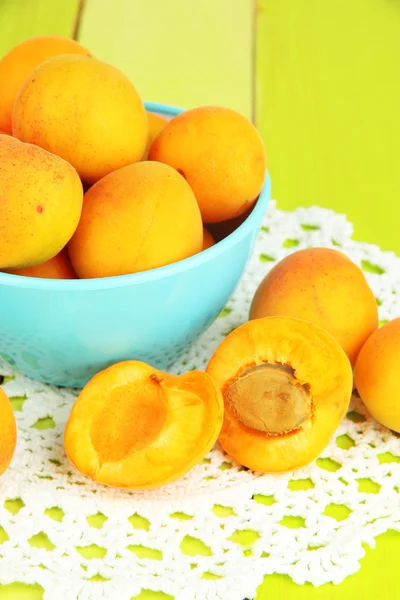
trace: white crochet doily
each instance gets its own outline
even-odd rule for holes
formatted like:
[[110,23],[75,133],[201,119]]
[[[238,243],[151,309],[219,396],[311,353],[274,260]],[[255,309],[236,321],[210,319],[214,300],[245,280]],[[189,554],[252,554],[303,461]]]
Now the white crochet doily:
[[[1,362],[4,389],[12,400],[18,422],[19,444],[11,466],[0,480],[0,583],[23,582],[40,584],[44,589],[44,600],[101,600],[131,600],[143,589],[161,590],[177,600],[241,600],[254,597],[265,574],[285,573],[298,583],[310,582],[316,586],[329,582],[338,583],[359,569],[363,542],[373,545],[374,537],[390,529],[400,530],[400,438],[371,419],[357,397],[353,397],[351,409],[323,454],[315,463],[293,473],[278,475],[261,475],[239,467],[217,447],[182,480],[156,491],[133,493],[96,486],[72,469],[63,449],[63,430],[76,393],[28,380]],[[342,216],[321,208],[299,209],[291,213],[281,212],[271,202],[251,261],[235,294],[207,333],[173,367],[177,373],[196,367],[202,369],[223,337],[247,319],[250,302],[259,282],[276,262],[294,250],[310,246],[338,246],[363,268],[379,304],[382,321],[400,315],[400,258],[375,246],[351,241],[352,225]]]

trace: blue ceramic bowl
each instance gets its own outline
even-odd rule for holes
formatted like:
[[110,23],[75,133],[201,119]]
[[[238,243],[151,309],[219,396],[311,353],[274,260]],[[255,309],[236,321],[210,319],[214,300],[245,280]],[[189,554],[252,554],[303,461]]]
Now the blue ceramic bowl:
[[[263,190],[251,214],[233,233],[204,252],[176,263],[149,271],[123,276],[81,280],[60,280],[33,278],[0,273],[0,356],[31,378],[62,386],[81,387],[100,370],[118,361],[129,359],[139,359],[161,369],[167,368],[210,326],[226,303],[237,285],[253,250],[258,231],[270,197],[270,182],[267,176]],[[146,103],[147,109],[166,115],[177,115],[181,109],[153,103]]]

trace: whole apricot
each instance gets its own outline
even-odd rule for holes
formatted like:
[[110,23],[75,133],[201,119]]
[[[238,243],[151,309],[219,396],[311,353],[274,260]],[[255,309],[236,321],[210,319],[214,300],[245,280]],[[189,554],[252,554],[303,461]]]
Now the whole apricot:
[[164,128],[170,119],[166,118],[166,117],[159,114],[147,111],[149,129],[148,130],[148,136],[146,148],[144,155],[143,160],[147,160],[149,150],[155,138]]
[[339,344],[326,332],[310,322],[289,317],[267,317],[247,322],[236,329],[225,338],[215,352],[205,370],[215,381],[222,393],[225,407],[224,420],[219,440],[224,449],[233,459],[249,468],[264,472],[284,472],[305,466],[317,457],[327,445],[347,410],[352,392],[353,376],[350,362]]
[[0,135],[0,188],[1,192],[0,213],[0,269],[11,269],[35,266],[48,260],[60,252],[70,239],[78,224],[82,207],[83,196],[82,185],[78,175],[74,168],[64,160],[34,145],[22,143],[16,139],[6,135]]
[[400,371],[400,318],[396,318],[375,331],[364,344],[358,356],[355,367],[355,384],[360,396],[370,413],[377,421],[396,432],[400,433],[400,381],[399,377]]
[[0,387],[0,475],[2,475],[8,467],[11,461],[15,451],[17,435],[15,418],[11,404],[5,392]]
[[148,127],[147,116],[142,102],[133,84],[117,68],[89,56],[67,55],[53,58],[39,65],[30,75],[21,88],[14,106],[13,117],[13,134],[23,141],[34,143],[62,157],[74,166],[83,180],[89,183],[94,183],[111,172],[141,159],[146,146]]
[[202,249],[203,251],[211,247],[216,244],[215,240],[209,231],[204,227],[203,228],[203,245]]
[[122,275],[151,269],[181,260],[202,251],[203,231],[200,213],[195,197],[188,183],[172,168],[161,163],[144,161],[123,168],[110,174],[92,186],[85,195],[81,219],[78,227],[69,244],[69,253],[74,270],[80,278],[89,278]]
[[19,269],[7,269],[6,273],[29,277],[56,279],[76,279],[76,275],[71,265],[68,253],[66,248],[65,248],[55,256],[44,263],[40,264],[36,266]]
[[266,158],[264,146],[260,134],[249,120],[235,111],[221,107],[207,106],[186,111],[174,117],[154,140],[149,152],[149,159],[166,163],[178,170],[187,180],[194,192],[200,207],[204,223],[219,222],[239,216],[254,204],[262,188],[266,172]]
[[65,54],[89,54],[89,51],[76,41],[61,36],[50,35],[31,38],[13,47],[0,61],[0,129],[12,134],[12,113],[14,104],[19,90],[27,77],[38,65],[52,57]]
[[74,405],[65,429],[64,442],[66,453],[77,470],[96,481],[111,486],[134,489],[146,489],[158,487],[177,479],[202,460],[215,443],[222,425],[223,403],[221,394],[210,376],[201,371],[192,371],[179,377],[158,371],[149,365],[138,361],[125,361],[114,365],[97,374],[84,388]]
[[345,351],[353,365],[363,344],[378,326],[378,316],[377,303],[361,269],[343,253],[329,248],[311,248],[294,252],[282,260],[269,272],[256,291],[250,310],[250,319],[279,315],[296,317],[313,322],[328,331],[339,343]]

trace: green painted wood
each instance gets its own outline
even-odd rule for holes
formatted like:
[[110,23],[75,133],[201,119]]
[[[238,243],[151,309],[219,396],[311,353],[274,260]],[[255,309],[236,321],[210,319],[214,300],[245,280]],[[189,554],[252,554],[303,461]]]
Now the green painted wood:
[[308,584],[300,586],[295,584],[289,577],[280,575],[266,576],[262,585],[259,589],[255,600],[299,600],[393,600],[400,597],[400,579],[397,568],[400,558],[400,532],[390,531],[378,537],[376,549],[372,550],[366,545],[366,554],[361,563],[361,569],[355,574],[349,577],[339,585],[328,584],[315,588]]
[[55,2],[54,0],[0,0],[0,56],[11,49],[14,45],[30,37],[39,35],[54,34],[72,37],[74,30],[76,17],[79,5],[79,0],[64,0]]
[[79,30],[79,40],[98,57],[115,65],[128,75],[144,99],[167,103],[187,108],[208,104],[224,105],[235,109],[250,117],[252,112],[252,45],[253,5],[252,0],[202,0],[198,2],[187,0],[119,0],[110,1],[86,0]]
[[400,48],[400,2],[393,0],[258,0],[257,37],[257,122],[267,146],[274,195],[282,209],[318,204],[345,213],[355,224],[356,238],[377,243],[383,248],[400,252],[399,220],[400,216],[400,87],[399,80]]

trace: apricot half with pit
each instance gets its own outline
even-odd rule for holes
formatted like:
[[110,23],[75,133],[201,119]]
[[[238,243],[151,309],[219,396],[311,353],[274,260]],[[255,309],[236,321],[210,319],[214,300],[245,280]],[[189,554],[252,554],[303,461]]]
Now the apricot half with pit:
[[223,403],[221,393],[210,376],[203,372],[193,371],[181,376],[166,374],[140,361],[125,361],[114,365],[97,374],[83,389],[73,408],[66,426],[64,441],[67,454],[77,470],[98,482],[112,486],[134,489],[155,488],[177,479],[202,460],[215,443],[221,428],[223,415]]
[[361,349],[355,367],[355,384],[362,399],[368,410],[377,421],[400,434],[400,318],[396,318],[383,326],[372,334]]
[[332,249],[322,247],[296,251],[279,262],[266,276],[257,289],[250,310],[250,319],[271,316],[289,316],[310,321],[328,331],[339,343],[345,351],[353,365],[363,344],[378,326],[378,313],[376,300],[361,269],[343,253]]
[[5,392],[0,387],[0,475],[2,475],[8,467],[11,461],[15,451],[17,434],[16,429],[16,422],[11,404]]
[[310,322],[288,317],[268,317],[246,322],[227,336],[211,358],[206,371],[215,380],[223,395],[225,407],[224,421],[219,440],[224,449],[233,459],[249,468],[264,472],[284,472],[304,466],[314,460],[328,444],[335,430],[346,412],[351,397],[353,378],[350,362],[339,344],[326,332]]

